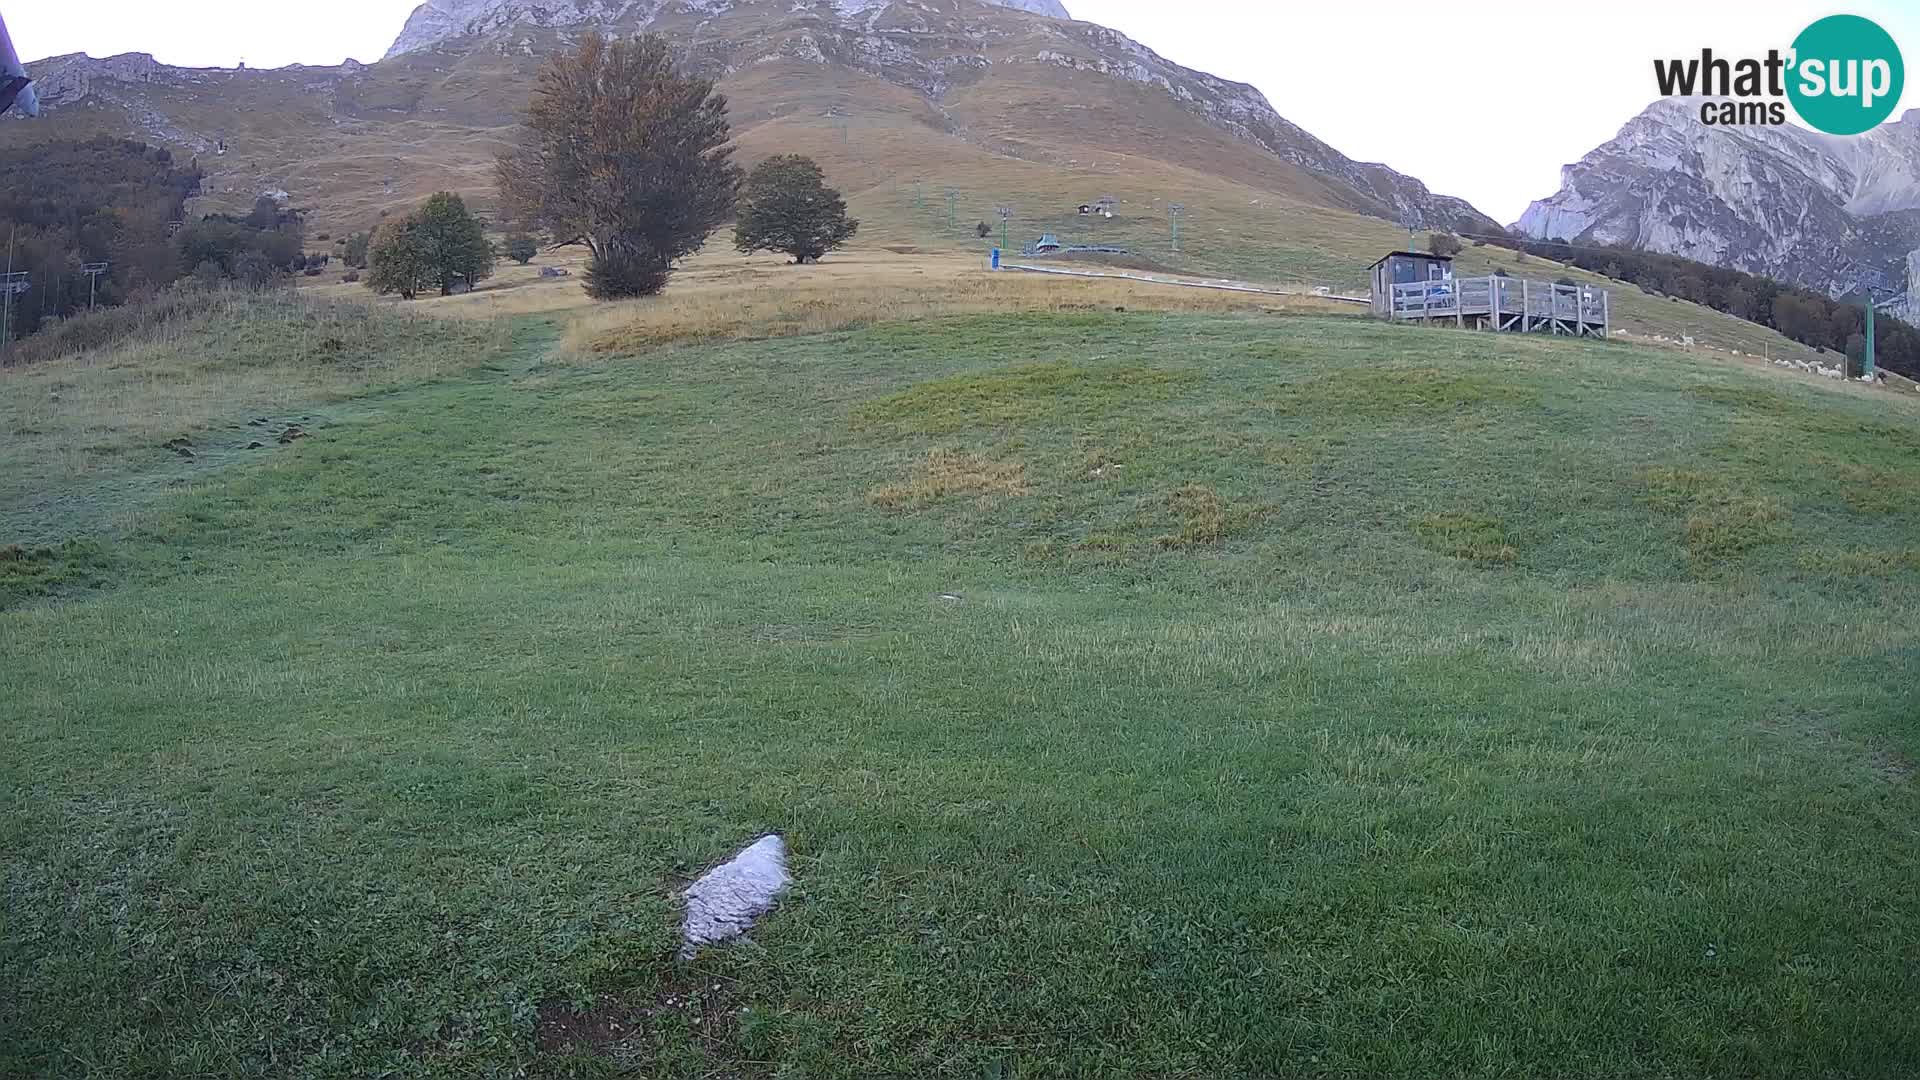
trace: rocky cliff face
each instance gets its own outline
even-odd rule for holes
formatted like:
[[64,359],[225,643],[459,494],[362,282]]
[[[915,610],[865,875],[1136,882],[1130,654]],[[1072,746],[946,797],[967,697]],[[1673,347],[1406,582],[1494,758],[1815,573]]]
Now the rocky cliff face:
[[1920,319],[1920,202],[1920,109],[1862,136],[1843,139],[1796,127],[1709,127],[1698,122],[1697,101],[1666,98],[1631,120],[1615,138],[1563,170],[1561,191],[1531,205],[1514,228],[1530,236],[1627,245],[1732,267],[1836,293],[1852,285],[1855,264],[1885,271],[1893,283],[1911,282],[1900,315]]
[[[592,27],[633,30],[644,29],[672,6],[668,0],[578,0],[570,5],[558,5],[538,0],[429,0],[415,9],[385,56],[389,58],[420,49],[440,41],[464,35],[489,33],[517,24]],[[801,12],[824,5],[840,15],[867,17],[893,5],[893,0],[798,0],[792,7]],[[1062,20],[1071,18],[1060,0],[980,0],[985,3]],[[724,15],[737,7],[733,0],[686,0],[685,6],[710,16]]]

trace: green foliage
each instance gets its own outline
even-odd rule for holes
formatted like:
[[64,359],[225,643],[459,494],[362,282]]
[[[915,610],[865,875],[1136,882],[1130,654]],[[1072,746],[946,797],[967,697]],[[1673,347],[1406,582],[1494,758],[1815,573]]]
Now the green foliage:
[[811,159],[801,155],[776,155],[761,162],[749,175],[742,194],[734,244],[744,254],[764,250],[791,254],[797,264],[816,262],[826,253],[844,245],[858,230],[858,221],[847,217],[845,202],[838,191],[825,185],[822,169]]
[[[125,140],[104,137],[83,141],[38,141],[0,149],[0,245],[12,240],[11,268],[30,274],[31,289],[10,304],[8,337],[16,339],[35,332],[43,321],[61,319],[94,306],[111,306],[174,281],[194,264],[180,265],[169,242],[166,223],[182,218],[186,199],[198,191],[202,176],[196,166],[178,167],[170,151]],[[111,264],[93,290],[79,266],[93,261]]]
[[445,294],[457,282],[476,283],[493,274],[494,254],[480,222],[468,209],[460,196],[449,191],[432,195],[415,215],[418,226],[414,236],[426,247],[425,257],[429,268],[427,282]]
[[403,300],[411,300],[431,285],[431,270],[428,245],[419,234],[419,223],[411,217],[400,221],[384,223],[376,230],[369,247],[369,268],[365,278],[366,285],[378,294],[398,294]]
[[1430,253],[1441,256],[1455,256],[1462,250],[1462,245],[1458,237],[1447,233],[1432,233],[1428,235],[1427,246]]
[[378,293],[396,293],[407,300],[428,289],[437,289],[445,296],[458,282],[475,283],[493,273],[494,255],[480,224],[457,194],[442,192],[431,196],[423,205],[400,222],[383,224],[369,248],[370,271],[366,283]]
[[653,251],[637,236],[618,234],[609,238],[595,250],[584,276],[584,288],[590,297],[606,300],[656,295],[665,289],[670,275],[670,263]]
[[366,269],[368,265],[371,233],[365,232],[356,232],[345,240],[343,259],[347,266],[356,269]]
[[263,228],[257,214],[244,216],[212,215],[181,229],[175,238],[180,268],[200,281],[235,280],[254,287],[266,285],[304,261],[297,218],[283,223],[274,215]]
[[[1786,337],[1819,350],[1830,350],[1851,356],[1850,339],[1862,330],[1863,316],[1857,303],[1831,299],[1823,294],[1735,270],[1642,250],[1589,244],[1576,247],[1564,240],[1530,241],[1508,239],[1501,242],[1521,252],[1521,262],[1529,252],[1634,284],[1646,292],[1694,302],[1775,329]],[[1883,314],[1876,319],[1876,361],[1881,367],[1920,379],[1920,329]]]
[[577,50],[553,56],[543,68],[513,148],[497,159],[496,178],[507,217],[534,225],[557,241],[587,243],[594,261],[584,283],[590,295],[600,299],[653,294],[664,288],[674,261],[696,251],[734,212],[741,171],[733,162],[725,97],[713,92],[713,81],[677,70],[669,44],[657,35],[613,41],[588,33]]
[[514,233],[506,239],[505,254],[519,265],[526,265],[534,258],[538,251],[537,245],[531,236],[524,233]]

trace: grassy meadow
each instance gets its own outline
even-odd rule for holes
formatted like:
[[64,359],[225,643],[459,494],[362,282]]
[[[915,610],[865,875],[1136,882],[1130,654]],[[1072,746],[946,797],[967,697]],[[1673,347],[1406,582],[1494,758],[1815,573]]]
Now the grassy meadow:
[[[0,374],[1,464],[0,685],[0,1076],[1210,1076],[1895,1077],[1920,1073],[1920,402],[1658,349],[1395,327],[1303,309],[1161,312],[1103,303],[785,327],[777,310],[713,335],[659,329],[644,309],[569,328],[549,315],[433,324],[370,311],[353,339],[382,364],[333,375],[304,347],[243,376],[246,341],[213,328],[153,347],[152,393],[196,385],[190,405],[144,408],[111,354]],[[679,889],[766,831],[788,838],[797,886],[747,942],[677,961]],[[234,450],[255,418],[306,437]],[[111,449],[80,466],[61,451],[91,441]]]

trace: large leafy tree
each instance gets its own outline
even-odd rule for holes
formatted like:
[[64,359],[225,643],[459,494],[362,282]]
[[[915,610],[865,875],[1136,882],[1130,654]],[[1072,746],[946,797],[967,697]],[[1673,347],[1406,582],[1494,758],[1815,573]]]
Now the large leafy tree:
[[823,172],[813,160],[801,155],[778,155],[762,161],[749,175],[740,202],[735,234],[735,246],[744,253],[766,250],[792,254],[796,263],[816,262],[827,252],[845,244],[857,231],[858,221],[847,217],[845,202],[838,191],[826,186]]
[[430,197],[414,216],[417,226],[416,235],[426,248],[425,256],[428,267],[428,282],[446,295],[457,281],[476,283],[493,273],[494,253],[480,222],[468,209],[460,195],[441,191]]
[[543,68],[513,148],[498,159],[496,177],[506,212],[563,243],[586,243],[592,254],[586,289],[598,298],[654,294],[664,288],[674,260],[696,251],[733,213],[741,172],[732,161],[725,98],[713,92],[713,81],[678,71],[667,43],[656,35],[611,42],[590,33],[573,52],[554,57]]
[[365,282],[378,293],[396,293],[407,300],[428,289],[436,288],[445,296],[457,281],[477,282],[492,273],[495,257],[481,226],[458,195],[441,191],[428,199],[426,203],[401,221],[384,224],[374,235],[367,250],[370,269]]
[[418,234],[418,222],[411,216],[404,220],[382,224],[373,235],[368,250],[369,270],[364,280],[368,287],[381,294],[397,293],[402,299],[411,300],[429,285],[429,267],[426,245]]

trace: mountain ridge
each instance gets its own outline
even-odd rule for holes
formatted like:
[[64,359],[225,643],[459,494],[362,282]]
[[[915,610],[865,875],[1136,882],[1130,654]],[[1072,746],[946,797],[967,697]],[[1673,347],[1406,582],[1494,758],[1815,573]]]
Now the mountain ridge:
[[1615,136],[1563,170],[1560,190],[1532,204],[1511,228],[1528,236],[1624,245],[1723,265],[1838,294],[1851,288],[1861,267],[1886,272],[1907,291],[1898,313],[1909,319],[1920,317],[1920,214],[1920,120],[1919,108],[1856,138],[1831,136],[1790,125],[1762,127],[1716,127],[1698,123],[1695,98],[1658,100],[1626,123]]
[[1256,88],[1178,65],[1115,30],[1007,5],[961,0],[586,0],[560,7],[515,0],[439,0],[421,6],[381,62],[263,69],[178,68],[143,54],[57,57],[31,64],[49,105],[42,121],[0,120],[0,140],[105,133],[141,138],[201,155],[214,206],[245,205],[255,191],[287,191],[329,227],[361,227],[365,216],[442,188],[476,194],[490,191],[490,163],[512,127],[541,59],[586,31],[662,33],[730,98],[737,137],[748,152],[807,151],[836,166],[850,191],[916,172],[997,173],[989,182],[1009,186],[1032,165],[1059,174],[1046,188],[1144,187],[1171,201],[1196,172],[1248,188],[1257,207],[1267,195],[1396,222],[1412,218],[1431,228],[1477,231],[1495,224],[1464,200],[1442,195],[1382,164],[1354,161],[1283,117]]

